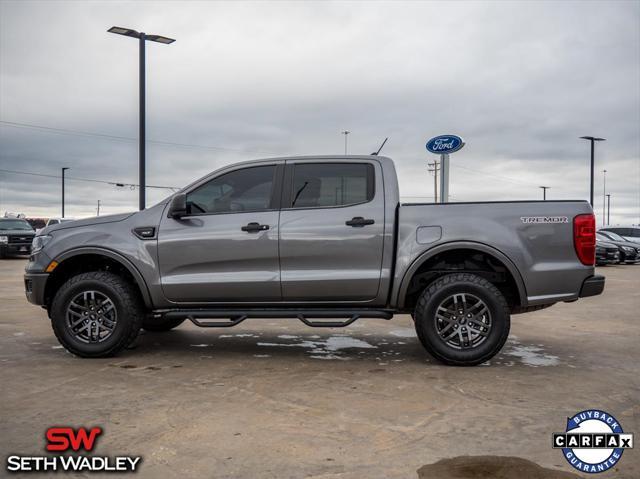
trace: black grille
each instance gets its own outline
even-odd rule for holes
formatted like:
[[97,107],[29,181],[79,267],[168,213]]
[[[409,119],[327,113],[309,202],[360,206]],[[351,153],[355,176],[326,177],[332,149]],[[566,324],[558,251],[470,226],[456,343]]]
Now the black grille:
[[33,240],[33,236],[25,235],[24,236],[20,235],[13,235],[8,237],[8,242],[10,243],[14,243],[31,244],[32,240]]

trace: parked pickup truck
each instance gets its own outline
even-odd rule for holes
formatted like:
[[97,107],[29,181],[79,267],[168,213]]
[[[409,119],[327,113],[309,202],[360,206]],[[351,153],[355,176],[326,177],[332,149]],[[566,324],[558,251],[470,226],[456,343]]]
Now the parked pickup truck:
[[594,275],[595,221],[591,206],[585,201],[531,201],[435,204],[400,204],[395,167],[390,159],[377,156],[321,156],[270,159],[231,165],[196,181],[159,204],[139,212],[86,219],[45,228],[36,236],[24,279],[28,301],[46,308],[60,344],[82,358],[113,355],[133,341],[141,328],[152,331],[170,330],[188,319],[198,326],[233,326],[248,318],[297,318],[309,326],[344,327],[359,318],[391,319],[397,313],[412,314],[420,343],[438,360],[452,365],[475,365],[489,360],[502,348],[510,331],[510,315],[602,293],[605,277]]
[[32,227],[25,219],[19,218],[0,218],[0,259],[10,255],[25,255],[30,253],[32,243],[35,233]]

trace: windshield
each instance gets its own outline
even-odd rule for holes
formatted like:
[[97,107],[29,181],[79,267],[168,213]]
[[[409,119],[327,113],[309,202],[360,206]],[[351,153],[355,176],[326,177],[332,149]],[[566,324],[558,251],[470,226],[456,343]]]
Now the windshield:
[[0,219],[0,230],[16,230],[29,231],[33,231],[33,229],[29,223],[23,220],[17,219]]
[[619,235],[615,233],[610,231],[605,231],[607,232],[603,232],[602,234],[614,240],[619,241],[628,241]]

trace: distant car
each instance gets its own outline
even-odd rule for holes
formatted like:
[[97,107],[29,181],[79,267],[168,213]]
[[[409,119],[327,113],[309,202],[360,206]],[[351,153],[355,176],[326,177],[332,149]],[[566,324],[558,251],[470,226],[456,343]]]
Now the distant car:
[[45,226],[46,227],[63,223],[74,221],[74,219],[72,218],[64,218],[57,217],[53,218],[49,218],[46,223],[44,227],[36,229],[36,233],[39,233],[42,228],[43,230]]
[[596,237],[596,265],[600,266],[617,263],[620,261],[620,253],[619,249],[615,244],[601,240]]
[[601,229],[600,231],[604,232],[606,231],[615,233],[621,236],[626,240],[631,241],[635,243],[640,243],[640,226],[612,227],[608,226]]
[[36,232],[26,220],[18,218],[0,218],[0,259],[9,255],[30,254],[32,242]]
[[71,221],[75,221],[74,220],[73,218],[51,218],[47,221],[46,226],[57,224],[58,224]]
[[610,231],[601,231],[603,230],[597,232],[596,236],[598,240],[604,241],[618,246],[620,253],[620,263],[634,263],[640,260],[640,244],[625,240],[624,238]]

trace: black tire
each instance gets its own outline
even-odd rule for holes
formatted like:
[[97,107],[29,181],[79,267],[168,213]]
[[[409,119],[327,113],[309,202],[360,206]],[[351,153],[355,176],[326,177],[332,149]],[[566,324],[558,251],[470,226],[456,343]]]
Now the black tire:
[[[436,359],[448,365],[463,366],[473,366],[487,361],[499,352],[506,342],[510,328],[510,312],[505,298],[497,288],[484,278],[468,273],[457,273],[441,277],[429,285],[419,297],[414,314],[417,335],[424,348]],[[444,313],[440,313],[439,318],[447,315],[446,321],[436,318],[437,309],[456,295],[464,294],[484,304],[478,307],[479,311],[485,305],[487,312],[482,317],[488,324],[476,322],[475,318],[467,323],[467,315],[452,317],[449,310]],[[466,330],[485,331],[483,335],[479,334],[474,341],[479,341],[477,345],[464,343],[462,328],[465,328],[466,339],[470,340],[471,334]],[[452,345],[440,335],[458,334],[450,342],[458,341],[459,345]],[[466,299],[463,311],[467,312]]]
[[164,332],[169,331],[176,327],[182,324],[186,319],[184,318],[177,318],[172,319],[163,317],[159,318],[148,317],[143,320],[142,326],[144,330],[152,332]]
[[[53,330],[59,342],[70,352],[80,357],[91,358],[107,357],[115,355],[134,341],[139,333],[144,315],[144,309],[136,288],[120,276],[108,272],[96,271],[76,275],[63,284],[57,292],[52,303],[50,316]],[[87,291],[93,291],[110,300],[115,311],[115,325],[107,337],[99,342],[87,342],[80,339],[72,330],[67,321],[68,313],[72,300]]]

